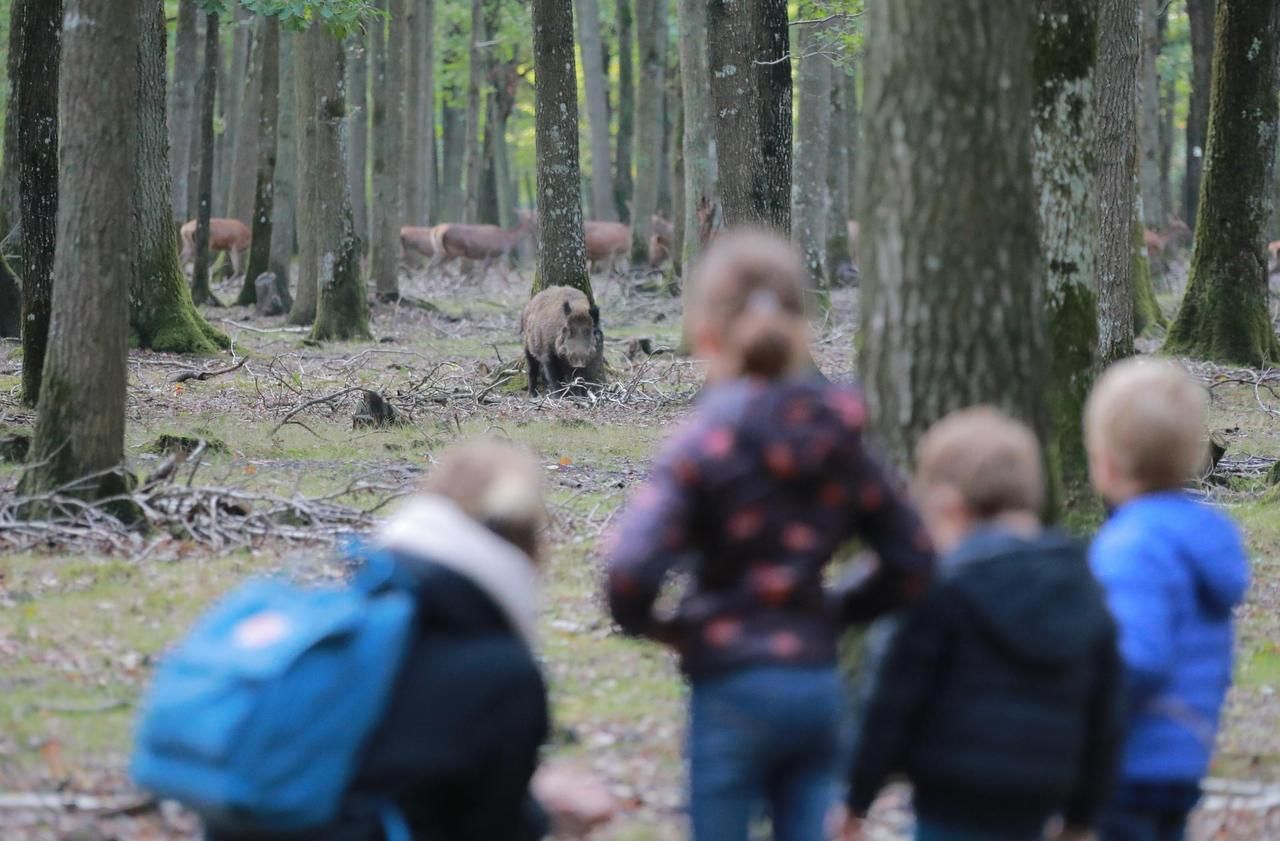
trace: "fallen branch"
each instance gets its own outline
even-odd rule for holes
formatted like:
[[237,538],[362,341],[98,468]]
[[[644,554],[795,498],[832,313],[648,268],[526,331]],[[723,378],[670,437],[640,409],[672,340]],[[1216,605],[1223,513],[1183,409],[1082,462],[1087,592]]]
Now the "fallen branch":
[[353,386],[325,396],[304,402],[287,413],[284,417],[270,432],[268,438],[272,437],[295,416],[306,409],[316,405],[327,403],[352,393],[365,391],[366,389],[360,386]]
[[221,322],[237,328],[260,334],[285,333],[299,334],[308,332],[309,328],[303,327],[258,328],[229,319],[220,319]]
[[192,380],[206,381],[212,378],[237,371],[244,367],[248,360],[248,357],[242,357],[240,361],[236,365],[212,371],[205,371],[199,372],[192,370],[183,371],[170,377],[169,382],[174,383],[180,383]]

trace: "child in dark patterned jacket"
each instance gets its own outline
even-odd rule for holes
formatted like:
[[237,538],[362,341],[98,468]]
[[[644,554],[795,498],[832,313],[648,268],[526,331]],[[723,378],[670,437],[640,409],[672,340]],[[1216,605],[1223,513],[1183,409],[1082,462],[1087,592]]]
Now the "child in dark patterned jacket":
[[[615,534],[608,560],[608,598],[614,617],[625,632],[659,640],[675,648],[692,686],[689,743],[691,815],[694,841],[745,841],[751,821],[766,806],[778,841],[821,840],[824,820],[837,800],[845,703],[836,669],[837,636],[847,623],[869,620],[908,602],[927,587],[932,568],[932,549],[920,521],[863,440],[864,406],[856,390],[831,384],[810,372],[802,264],[789,244],[771,234],[747,231],[721,236],[698,267],[686,316],[695,350],[709,362],[709,383],[692,418],[662,449],[648,482],[635,493]],[[824,573],[839,545],[860,537],[879,559],[874,574],[837,595],[824,588]],[[654,604],[668,575],[679,568],[693,579],[673,618],[657,617]]]

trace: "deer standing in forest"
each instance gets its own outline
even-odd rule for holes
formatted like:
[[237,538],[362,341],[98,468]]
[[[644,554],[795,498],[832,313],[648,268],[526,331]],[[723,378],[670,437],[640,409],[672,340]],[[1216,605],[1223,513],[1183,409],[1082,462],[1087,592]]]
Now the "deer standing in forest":
[[416,226],[403,226],[400,230],[400,237],[402,249],[402,260],[407,267],[411,262],[415,262],[420,266],[423,260],[429,260],[437,254],[436,239],[436,230],[439,226],[420,227]]
[[[252,234],[248,226],[236,219],[214,218],[210,220],[209,241],[209,253],[224,252],[229,254],[233,277],[241,274],[251,244]],[[185,270],[195,257],[195,240],[197,225],[197,220],[190,220],[181,227],[180,233],[183,246],[180,258],[181,263]]]
[[588,221],[584,225],[584,237],[587,260],[598,268],[601,263],[607,264],[607,269],[610,274],[616,273],[618,261],[628,254],[631,244],[631,230],[628,225],[618,222]]
[[1171,246],[1179,246],[1190,241],[1192,235],[1189,227],[1181,219],[1171,216],[1166,227],[1159,231],[1144,228],[1143,237],[1150,264],[1153,269],[1158,269],[1161,274],[1165,273],[1168,268],[1168,254]]
[[648,249],[650,268],[657,268],[671,258],[674,240],[674,227],[672,223],[660,215],[654,214],[651,218],[651,232]]
[[520,223],[514,228],[506,229],[493,225],[480,225],[449,223],[436,226],[430,230],[431,247],[433,251],[429,270],[442,269],[454,260],[463,259],[479,263],[481,277],[499,259],[510,258],[519,244],[530,232],[533,217],[526,211],[520,211]]

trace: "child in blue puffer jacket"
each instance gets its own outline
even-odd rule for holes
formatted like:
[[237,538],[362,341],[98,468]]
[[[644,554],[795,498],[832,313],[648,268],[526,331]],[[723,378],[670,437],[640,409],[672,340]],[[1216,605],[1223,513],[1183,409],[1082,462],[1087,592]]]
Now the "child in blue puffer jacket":
[[1248,584],[1248,564],[1239,533],[1228,517],[1181,491],[1204,462],[1205,392],[1172,362],[1131,360],[1114,367],[1101,378],[1086,407],[1086,434],[1094,486],[1115,511],[1092,546],[1090,563],[1104,588],[1117,625],[1129,686],[1128,734],[1115,796],[1100,825],[1100,841],[1182,841],[1188,815],[1200,797],[1200,781],[1207,771],[1216,736],[1222,704],[1231,681],[1233,654],[1233,610],[1242,600]]

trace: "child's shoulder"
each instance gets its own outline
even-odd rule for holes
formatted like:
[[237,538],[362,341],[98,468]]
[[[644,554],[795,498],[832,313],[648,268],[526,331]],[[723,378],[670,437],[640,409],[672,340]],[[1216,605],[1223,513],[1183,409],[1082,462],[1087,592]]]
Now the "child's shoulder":
[[1100,529],[1090,548],[1090,560],[1097,572],[1142,563],[1149,573],[1156,574],[1162,566],[1178,567],[1187,554],[1198,554],[1208,549],[1225,550],[1238,554],[1242,552],[1242,540],[1238,527],[1228,515],[1205,502],[1183,493],[1163,493],[1141,497],[1123,506]]

